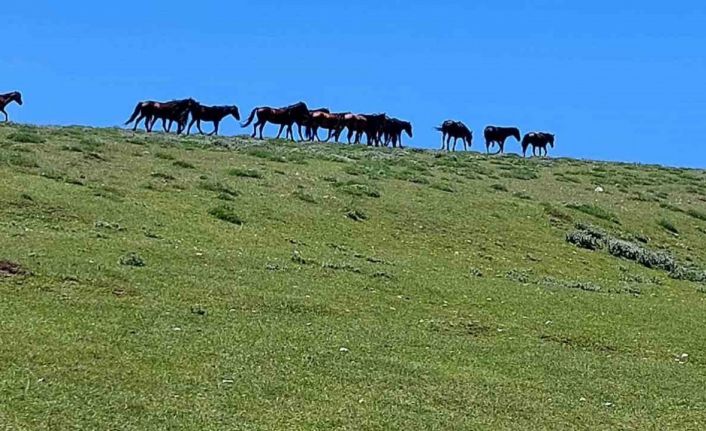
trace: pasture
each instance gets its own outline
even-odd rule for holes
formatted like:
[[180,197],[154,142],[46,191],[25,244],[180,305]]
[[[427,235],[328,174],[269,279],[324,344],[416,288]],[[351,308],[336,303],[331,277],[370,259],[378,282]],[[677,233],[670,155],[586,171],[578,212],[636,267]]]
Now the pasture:
[[[0,124],[0,429],[222,430],[617,429],[699,429],[706,421],[706,283],[706,173],[702,171],[615,163],[376,148],[358,145],[308,144],[240,138],[185,137],[77,127],[52,128]],[[599,231],[633,245],[671,255],[680,271],[614,255],[611,247],[588,249],[566,241],[575,230]]]

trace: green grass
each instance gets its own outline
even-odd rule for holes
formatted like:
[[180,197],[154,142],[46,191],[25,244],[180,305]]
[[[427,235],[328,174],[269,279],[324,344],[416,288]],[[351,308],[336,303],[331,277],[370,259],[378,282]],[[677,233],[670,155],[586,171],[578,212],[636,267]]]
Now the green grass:
[[[706,420],[706,328],[701,323],[706,310],[702,269],[706,267],[706,237],[700,217],[706,206],[694,193],[704,172],[625,164],[491,157],[481,154],[379,149],[350,145],[307,145],[236,138],[186,138],[90,128],[38,128],[0,124],[0,430],[119,429],[123,430],[442,429],[698,429]],[[617,238],[644,238],[646,250],[666,250],[694,270],[681,279],[603,251],[584,250],[565,241],[575,222],[590,223]],[[616,182],[604,182],[607,193],[595,194],[592,171]],[[679,237],[669,234],[656,221],[665,218],[679,228]],[[659,206],[666,198],[686,211]]]

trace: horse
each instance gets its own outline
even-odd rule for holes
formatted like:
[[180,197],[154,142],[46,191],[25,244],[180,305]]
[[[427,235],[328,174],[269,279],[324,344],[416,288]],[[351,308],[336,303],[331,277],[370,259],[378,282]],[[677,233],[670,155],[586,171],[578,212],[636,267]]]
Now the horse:
[[473,133],[465,124],[459,121],[445,120],[440,127],[436,127],[437,130],[442,132],[442,140],[441,151],[445,148],[448,152],[451,138],[454,138],[453,149],[451,150],[455,152],[455,150],[458,138],[462,139],[464,146],[464,151],[467,151],[472,145]]
[[[191,109],[199,103],[190,97],[190,99],[174,100],[167,102],[143,101],[137,104],[131,116],[124,124],[128,125],[134,121],[133,132],[137,129],[140,121],[145,120],[145,128],[147,132],[151,132],[155,122],[161,118],[164,131],[167,132],[171,130],[171,125],[176,121],[178,125],[176,133],[180,134],[186,126],[188,115]],[[168,119],[169,127],[165,124]]]
[[286,138],[291,135],[291,139],[294,140],[292,125],[296,122],[305,123],[309,117],[309,111],[307,106],[303,101],[298,103],[282,108],[258,107],[253,109],[245,123],[241,124],[243,128],[248,127],[257,115],[257,120],[254,125],[254,129],[251,137],[256,138],[258,126],[259,128],[259,137],[263,140],[263,130],[265,125],[269,122],[281,126],[277,135],[277,139],[279,139],[284,128],[287,127]]
[[191,117],[191,121],[185,133],[189,136],[192,126],[196,123],[199,133],[203,134],[201,127],[201,121],[212,122],[214,125],[214,130],[208,135],[218,135],[219,123],[227,116],[231,114],[236,121],[240,121],[240,114],[237,106],[233,105],[223,106],[207,106],[198,104],[190,110]]
[[312,120],[312,116],[316,113],[326,113],[326,114],[330,113],[330,109],[321,107],[323,108],[312,109],[308,110],[309,114],[309,117],[305,118],[295,121],[297,128],[300,140],[304,140],[301,129],[303,125],[306,127],[305,131],[306,139],[309,140],[311,136],[311,129],[313,124]]
[[382,138],[384,127],[388,117],[384,112],[380,114],[365,114],[361,115],[366,119],[364,132],[366,136],[368,146],[379,146],[382,142]]
[[543,148],[545,157],[547,154],[547,145],[550,145],[553,149],[555,141],[555,135],[553,134],[542,132],[531,132],[526,134],[523,138],[521,143],[523,152],[523,157],[525,157],[527,148],[531,145],[533,148],[533,155],[536,156],[536,149],[540,148],[539,155],[541,158]]
[[500,147],[496,154],[504,152],[505,141],[510,137],[514,137],[518,142],[521,140],[520,129],[513,127],[507,127],[487,126],[484,130],[484,134],[486,145],[486,152],[489,153],[489,148],[496,144]]
[[400,148],[403,148],[402,141],[402,133],[406,132],[409,137],[413,138],[412,126],[410,122],[405,121],[394,118],[387,118],[383,127],[384,143],[386,147],[392,142],[393,148],[397,148],[398,143]]
[[335,134],[335,139],[337,143],[344,128],[348,128],[347,139],[348,143],[351,144],[351,140],[355,134],[354,144],[360,143],[360,138],[367,128],[367,118],[362,115],[349,113],[344,115],[341,125]]
[[315,139],[321,141],[318,135],[318,129],[321,128],[328,130],[328,135],[324,142],[328,142],[332,137],[336,137],[336,142],[338,142],[338,131],[343,128],[345,117],[348,113],[332,113],[321,111],[315,111],[317,112],[312,112],[310,120],[307,126],[307,133],[309,140],[313,142]]
[[9,122],[9,117],[6,111],[5,112],[5,107],[12,102],[16,102],[19,106],[23,105],[23,102],[21,93],[17,91],[13,91],[13,92],[5,94],[0,95],[0,111],[4,114],[5,118],[5,122]]

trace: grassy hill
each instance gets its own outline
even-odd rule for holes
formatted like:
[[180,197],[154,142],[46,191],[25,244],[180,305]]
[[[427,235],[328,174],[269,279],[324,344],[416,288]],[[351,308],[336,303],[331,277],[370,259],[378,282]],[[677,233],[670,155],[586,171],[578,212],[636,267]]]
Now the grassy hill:
[[706,276],[706,171],[625,164],[392,150],[340,145],[311,145],[232,138],[210,138],[136,134],[115,129],[49,128],[0,125],[0,429],[240,430],[329,429],[699,429],[706,421]]

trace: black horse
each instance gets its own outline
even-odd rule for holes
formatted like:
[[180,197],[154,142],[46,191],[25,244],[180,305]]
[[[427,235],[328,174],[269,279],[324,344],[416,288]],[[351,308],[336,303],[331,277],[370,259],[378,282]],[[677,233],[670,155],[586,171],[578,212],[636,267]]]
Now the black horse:
[[[128,125],[134,121],[133,132],[137,129],[140,121],[145,120],[145,128],[147,132],[151,132],[157,120],[161,118],[164,131],[166,132],[170,131],[172,123],[177,121],[177,134],[179,134],[186,128],[189,112],[199,103],[190,97],[189,99],[175,100],[167,102],[143,101],[137,104],[129,120],[124,123]],[[167,127],[167,121],[169,121],[169,127]]]
[[442,132],[442,141],[441,150],[445,148],[448,152],[451,138],[454,138],[453,151],[455,151],[458,138],[462,139],[464,146],[464,151],[467,151],[472,145],[473,133],[465,124],[459,121],[447,120],[439,127],[436,127],[437,130]]
[[402,140],[402,133],[406,132],[411,139],[413,136],[412,126],[410,122],[405,121],[394,118],[387,118],[383,126],[384,145],[388,146],[391,142],[394,149],[398,146],[403,149]]
[[251,136],[255,139],[259,127],[259,138],[263,140],[263,130],[265,125],[269,122],[281,126],[277,135],[277,139],[279,139],[284,128],[287,127],[286,138],[290,138],[294,140],[292,125],[295,123],[305,124],[310,116],[307,105],[303,102],[299,102],[286,107],[280,108],[262,107],[254,108],[245,123],[241,124],[243,128],[248,127],[257,115],[257,120],[254,125],[254,129]]
[[514,137],[518,142],[521,140],[520,129],[513,127],[509,127],[487,126],[484,131],[484,135],[486,144],[486,151],[488,154],[490,149],[495,143],[500,147],[496,154],[504,152],[505,141],[510,137]]
[[537,147],[540,149],[539,156],[542,156],[542,150],[544,150],[544,156],[548,155],[547,154],[547,145],[554,147],[555,139],[555,135],[549,133],[541,132],[531,132],[526,134],[523,138],[521,143],[523,152],[523,157],[525,157],[527,149],[530,145],[533,147],[533,155],[537,156],[536,151]]
[[8,104],[12,102],[16,102],[19,106],[23,105],[22,97],[20,92],[16,91],[9,93],[0,95],[0,111],[4,114],[5,118],[5,122],[9,122],[9,117],[5,109]]
[[198,104],[190,110],[191,116],[191,121],[186,130],[186,135],[190,134],[190,131],[195,122],[198,130],[202,135],[204,133],[201,128],[201,121],[210,122],[214,123],[214,130],[208,135],[217,135],[218,133],[220,122],[227,116],[231,114],[236,121],[240,121],[240,114],[237,106],[233,105],[223,106],[207,106]]

